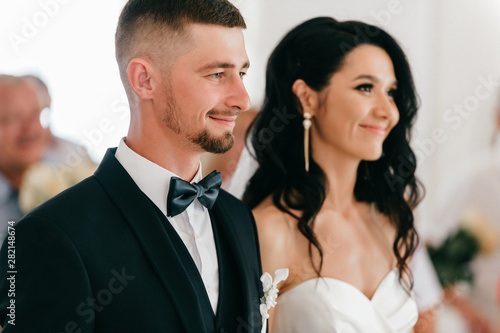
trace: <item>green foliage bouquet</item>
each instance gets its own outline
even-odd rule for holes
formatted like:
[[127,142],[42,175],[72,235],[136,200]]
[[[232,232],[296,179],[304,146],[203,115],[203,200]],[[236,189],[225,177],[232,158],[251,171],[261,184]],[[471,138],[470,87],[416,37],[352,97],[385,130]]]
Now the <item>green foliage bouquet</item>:
[[490,220],[486,217],[482,211],[476,208],[470,208],[462,215],[458,230],[448,236],[443,243],[438,246],[427,245],[428,252],[434,266],[440,282],[443,287],[449,287],[461,282],[465,282],[472,284],[474,280],[474,275],[470,265],[474,258],[480,254],[488,254],[494,251],[498,243],[499,235],[498,230],[496,230]]

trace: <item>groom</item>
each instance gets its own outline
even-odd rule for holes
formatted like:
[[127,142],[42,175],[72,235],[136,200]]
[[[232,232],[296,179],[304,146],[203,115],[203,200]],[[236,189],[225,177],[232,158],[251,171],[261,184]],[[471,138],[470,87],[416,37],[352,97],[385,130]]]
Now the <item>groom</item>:
[[223,153],[233,145],[232,131],[238,114],[249,108],[249,99],[241,78],[249,67],[242,33],[245,23],[238,10],[226,0],[130,0],[122,11],[116,33],[116,57],[131,109],[130,131],[116,149],[109,149],[95,174],[34,210],[8,232],[11,237],[2,249],[0,257],[0,321],[5,333],[14,332],[191,332],[260,332],[259,298],[263,295],[259,277],[261,273],[258,244],[254,220],[246,206],[223,190],[219,191],[220,175],[213,172],[203,180],[199,159],[202,152]]

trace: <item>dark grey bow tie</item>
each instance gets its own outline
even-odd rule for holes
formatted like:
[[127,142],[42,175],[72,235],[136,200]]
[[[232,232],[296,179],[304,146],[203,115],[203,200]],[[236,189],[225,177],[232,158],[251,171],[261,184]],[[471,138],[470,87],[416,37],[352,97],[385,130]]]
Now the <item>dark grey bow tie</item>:
[[169,192],[167,198],[167,216],[172,217],[182,213],[197,197],[201,204],[205,206],[207,209],[211,209],[217,198],[222,181],[221,172],[213,171],[198,183],[190,183],[180,178],[176,177],[171,177]]

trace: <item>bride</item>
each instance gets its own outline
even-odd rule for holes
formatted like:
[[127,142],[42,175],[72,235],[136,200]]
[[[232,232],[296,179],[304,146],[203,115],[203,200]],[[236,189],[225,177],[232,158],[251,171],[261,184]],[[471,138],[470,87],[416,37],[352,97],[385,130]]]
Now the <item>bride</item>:
[[268,63],[265,103],[249,131],[258,168],[248,183],[243,199],[253,210],[258,228],[263,270],[271,273],[280,268],[289,268],[290,277],[279,286],[280,292],[274,313],[270,312],[269,331],[273,333],[336,332],[411,332],[419,314],[411,293],[411,281],[408,264],[417,242],[412,212],[419,199],[419,190],[415,176],[415,156],[408,144],[411,125],[417,110],[417,104],[412,77],[405,55],[393,38],[379,28],[356,21],[339,22],[331,18],[322,17],[310,20],[298,26],[288,33],[273,52]]

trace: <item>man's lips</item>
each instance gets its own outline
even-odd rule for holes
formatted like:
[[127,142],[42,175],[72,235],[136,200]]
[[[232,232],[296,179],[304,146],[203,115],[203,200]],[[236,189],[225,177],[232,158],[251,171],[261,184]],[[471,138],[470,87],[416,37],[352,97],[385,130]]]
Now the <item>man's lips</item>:
[[229,126],[234,126],[237,118],[237,116],[230,116],[214,115],[210,115],[209,118],[222,124]]
[[366,130],[378,135],[385,136],[387,132],[387,127],[374,125],[370,125],[364,124],[366,125],[361,124],[360,127],[364,128]]

